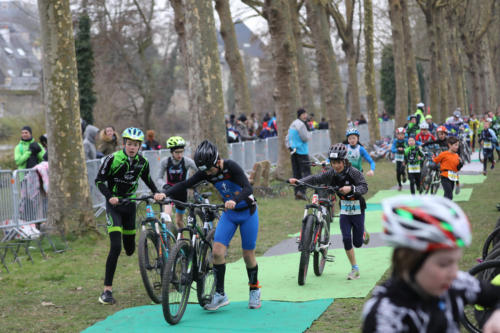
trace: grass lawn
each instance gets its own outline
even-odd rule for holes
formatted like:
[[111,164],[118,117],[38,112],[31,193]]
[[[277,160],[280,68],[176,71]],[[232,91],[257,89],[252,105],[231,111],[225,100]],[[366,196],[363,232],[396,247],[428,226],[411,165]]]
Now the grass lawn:
[[[121,309],[143,305],[150,303],[140,277],[136,253],[131,257],[125,256],[123,252],[119,259],[114,281],[114,295],[118,302],[115,306],[103,306],[96,301],[102,290],[105,262],[108,253],[109,241],[106,235],[100,236],[90,236],[70,241],[71,250],[58,254],[47,249],[48,259],[44,260],[37,250],[33,250],[34,264],[28,261],[26,256],[22,255],[22,267],[10,262],[8,266],[11,272],[7,273],[1,267],[0,280],[0,326],[2,331],[47,332],[77,332],[87,327]],[[470,218],[474,231],[472,246],[466,250],[461,266],[465,271],[472,266],[481,252],[482,243],[494,226],[498,217],[498,212],[495,207],[500,196],[500,178],[498,170],[494,170],[483,184],[463,186],[474,188],[470,201],[460,203]],[[258,198],[260,219],[259,238],[257,242],[257,255],[262,255],[267,249],[285,239],[287,235],[298,231],[303,211],[304,202],[292,200],[291,190],[286,196],[275,198]],[[361,324],[360,317],[365,299],[336,299],[323,315],[314,322],[308,332],[358,332]],[[395,165],[382,160],[377,165],[376,176],[368,178],[369,190],[368,198],[379,190],[391,188],[395,183]],[[235,261],[241,256],[239,233],[229,248],[228,261]]]

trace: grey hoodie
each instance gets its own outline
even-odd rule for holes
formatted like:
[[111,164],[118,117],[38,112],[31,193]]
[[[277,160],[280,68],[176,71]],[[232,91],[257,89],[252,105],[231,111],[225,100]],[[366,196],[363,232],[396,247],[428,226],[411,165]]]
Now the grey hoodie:
[[92,125],[88,125],[85,130],[83,143],[85,160],[89,160],[96,159],[96,144],[95,146],[96,141],[96,137],[99,131],[100,130],[96,127]]

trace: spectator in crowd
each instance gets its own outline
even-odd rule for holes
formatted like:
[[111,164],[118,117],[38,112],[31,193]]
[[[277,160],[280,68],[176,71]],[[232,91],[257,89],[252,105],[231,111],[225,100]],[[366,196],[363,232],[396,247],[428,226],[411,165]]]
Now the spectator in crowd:
[[155,131],[153,130],[147,130],[146,135],[146,139],[142,144],[142,150],[160,150],[161,148],[161,146],[159,142],[155,140]]
[[85,130],[84,135],[83,145],[84,151],[85,160],[92,160],[97,158],[96,139],[98,135],[99,131],[100,130],[96,127],[92,125],[88,125]]
[[257,135],[257,134],[259,127],[259,122],[257,117],[255,113],[251,113],[250,117],[249,128],[251,128],[252,132],[253,135]]
[[[310,175],[311,173],[308,151],[308,142],[311,138],[311,133],[309,130],[306,122],[308,117],[306,110],[301,108],[297,112],[297,119],[293,121],[289,128],[286,143],[291,153],[291,159],[293,175],[293,178],[300,179]],[[298,200],[307,200],[305,196],[304,189],[300,187],[294,187],[295,197]]]
[[234,128],[229,120],[227,120],[226,123],[226,130],[227,142],[230,143],[234,143],[240,141],[238,131],[235,129]]
[[45,151],[43,158],[44,161],[48,161],[48,143],[47,134],[42,134],[39,138],[39,142],[40,142],[42,146]]
[[[30,126],[24,126],[21,130],[21,140],[15,148],[14,155],[15,163],[18,169],[24,169],[31,168],[38,163],[43,161],[43,157],[45,154],[45,150],[40,144],[36,142],[32,136],[32,130]],[[28,167],[28,161],[30,165]]]
[[99,137],[97,147],[98,151],[99,151],[104,155],[108,155],[113,153],[118,150],[119,150],[120,142],[119,136],[116,132],[114,126],[108,126],[99,132]]
[[312,112],[309,117],[308,124],[310,130],[313,130],[318,129],[319,125],[318,124],[315,120],[314,118],[314,114]]
[[390,118],[387,112],[385,111],[387,110],[384,110],[381,117],[382,119],[382,121],[389,121],[390,119]]
[[243,114],[241,115],[240,115],[236,121],[236,124],[235,129],[238,131],[239,135],[241,141],[248,141],[256,139],[256,137],[249,134],[248,128],[247,125],[247,117]]
[[325,117],[321,118],[321,122],[318,125],[318,129],[322,130],[323,129],[328,129],[329,127],[329,125],[325,118],[323,118]]
[[273,115],[270,119],[268,124],[271,129],[273,136],[277,136],[278,135],[277,122],[276,115],[274,112]]
[[236,123],[236,118],[235,114],[231,114],[229,120],[230,124],[234,127]]
[[358,121],[358,125],[367,124],[367,121],[363,114],[361,114],[359,119]]

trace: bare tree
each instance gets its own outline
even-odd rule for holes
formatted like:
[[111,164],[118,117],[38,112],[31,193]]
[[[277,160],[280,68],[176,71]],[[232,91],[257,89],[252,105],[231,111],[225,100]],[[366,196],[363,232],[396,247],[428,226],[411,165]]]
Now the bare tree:
[[218,13],[220,21],[220,33],[224,41],[225,54],[225,58],[229,66],[231,75],[231,81],[234,86],[236,110],[240,113],[250,115],[252,112],[252,108],[245,70],[239,49],[228,0],[215,0],[215,7]]
[[43,52],[44,96],[49,147],[50,191],[48,213],[49,223],[55,224],[61,232],[73,231],[84,233],[95,230],[86,166],[84,159],[80,123],[78,85],[72,22],[70,11],[69,2],[64,0],[38,0],[38,6],[40,18]]
[[407,0],[401,0],[402,12],[402,16],[404,43],[404,48],[406,63],[406,71],[409,93],[409,99],[410,113],[416,108],[416,104],[420,101],[420,95],[419,91],[415,55],[412,40],[413,40],[411,30],[408,9],[408,5]]
[[329,19],[326,7],[323,5],[321,0],[311,0],[306,2],[307,14],[307,23],[311,31],[311,38],[315,46],[317,69],[320,82],[320,95],[326,110],[326,118],[328,119],[330,131],[330,138],[332,143],[343,141],[347,123],[344,100],[344,96],[338,67],[330,36],[330,30]]
[[342,41],[342,48],[346,56],[348,64],[348,69],[349,81],[347,91],[348,89],[349,106],[352,119],[358,119],[361,113],[360,109],[358,81],[357,76],[357,58],[358,56],[354,40],[354,28],[353,30],[354,15],[356,0],[345,0],[345,18],[341,13],[335,1],[331,1],[329,6],[327,8],[335,23],[340,37]]
[[210,140],[218,146],[221,156],[227,157],[227,149],[225,129],[223,97],[219,59],[212,2],[203,0],[171,0],[175,13],[176,29],[181,41],[181,49],[183,53],[185,71],[189,97],[190,110],[192,115],[190,133],[194,143],[197,144],[204,139]]
[[364,20],[365,24],[364,27],[365,49],[365,63],[364,67],[365,71],[365,83],[367,92],[366,96],[367,102],[368,118],[368,122],[370,134],[370,138],[372,142],[380,139],[380,129],[378,119],[378,113],[377,98],[375,80],[373,41],[373,11],[372,0],[364,0]]

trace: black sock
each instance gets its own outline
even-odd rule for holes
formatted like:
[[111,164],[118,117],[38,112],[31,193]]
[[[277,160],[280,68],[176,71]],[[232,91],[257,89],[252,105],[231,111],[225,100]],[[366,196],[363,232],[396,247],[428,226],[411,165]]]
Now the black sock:
[[216,292],[222,295],[224,295],[224,281],[226,266],[225,264],[214,264],[213,267],[215,273],[216,287]]
[[258,289],[257,284],[258,286],[258,265],[257,265],[253,268],[248,268],[247,266],[247,273],[249,280],[250,290],[254,290]]

